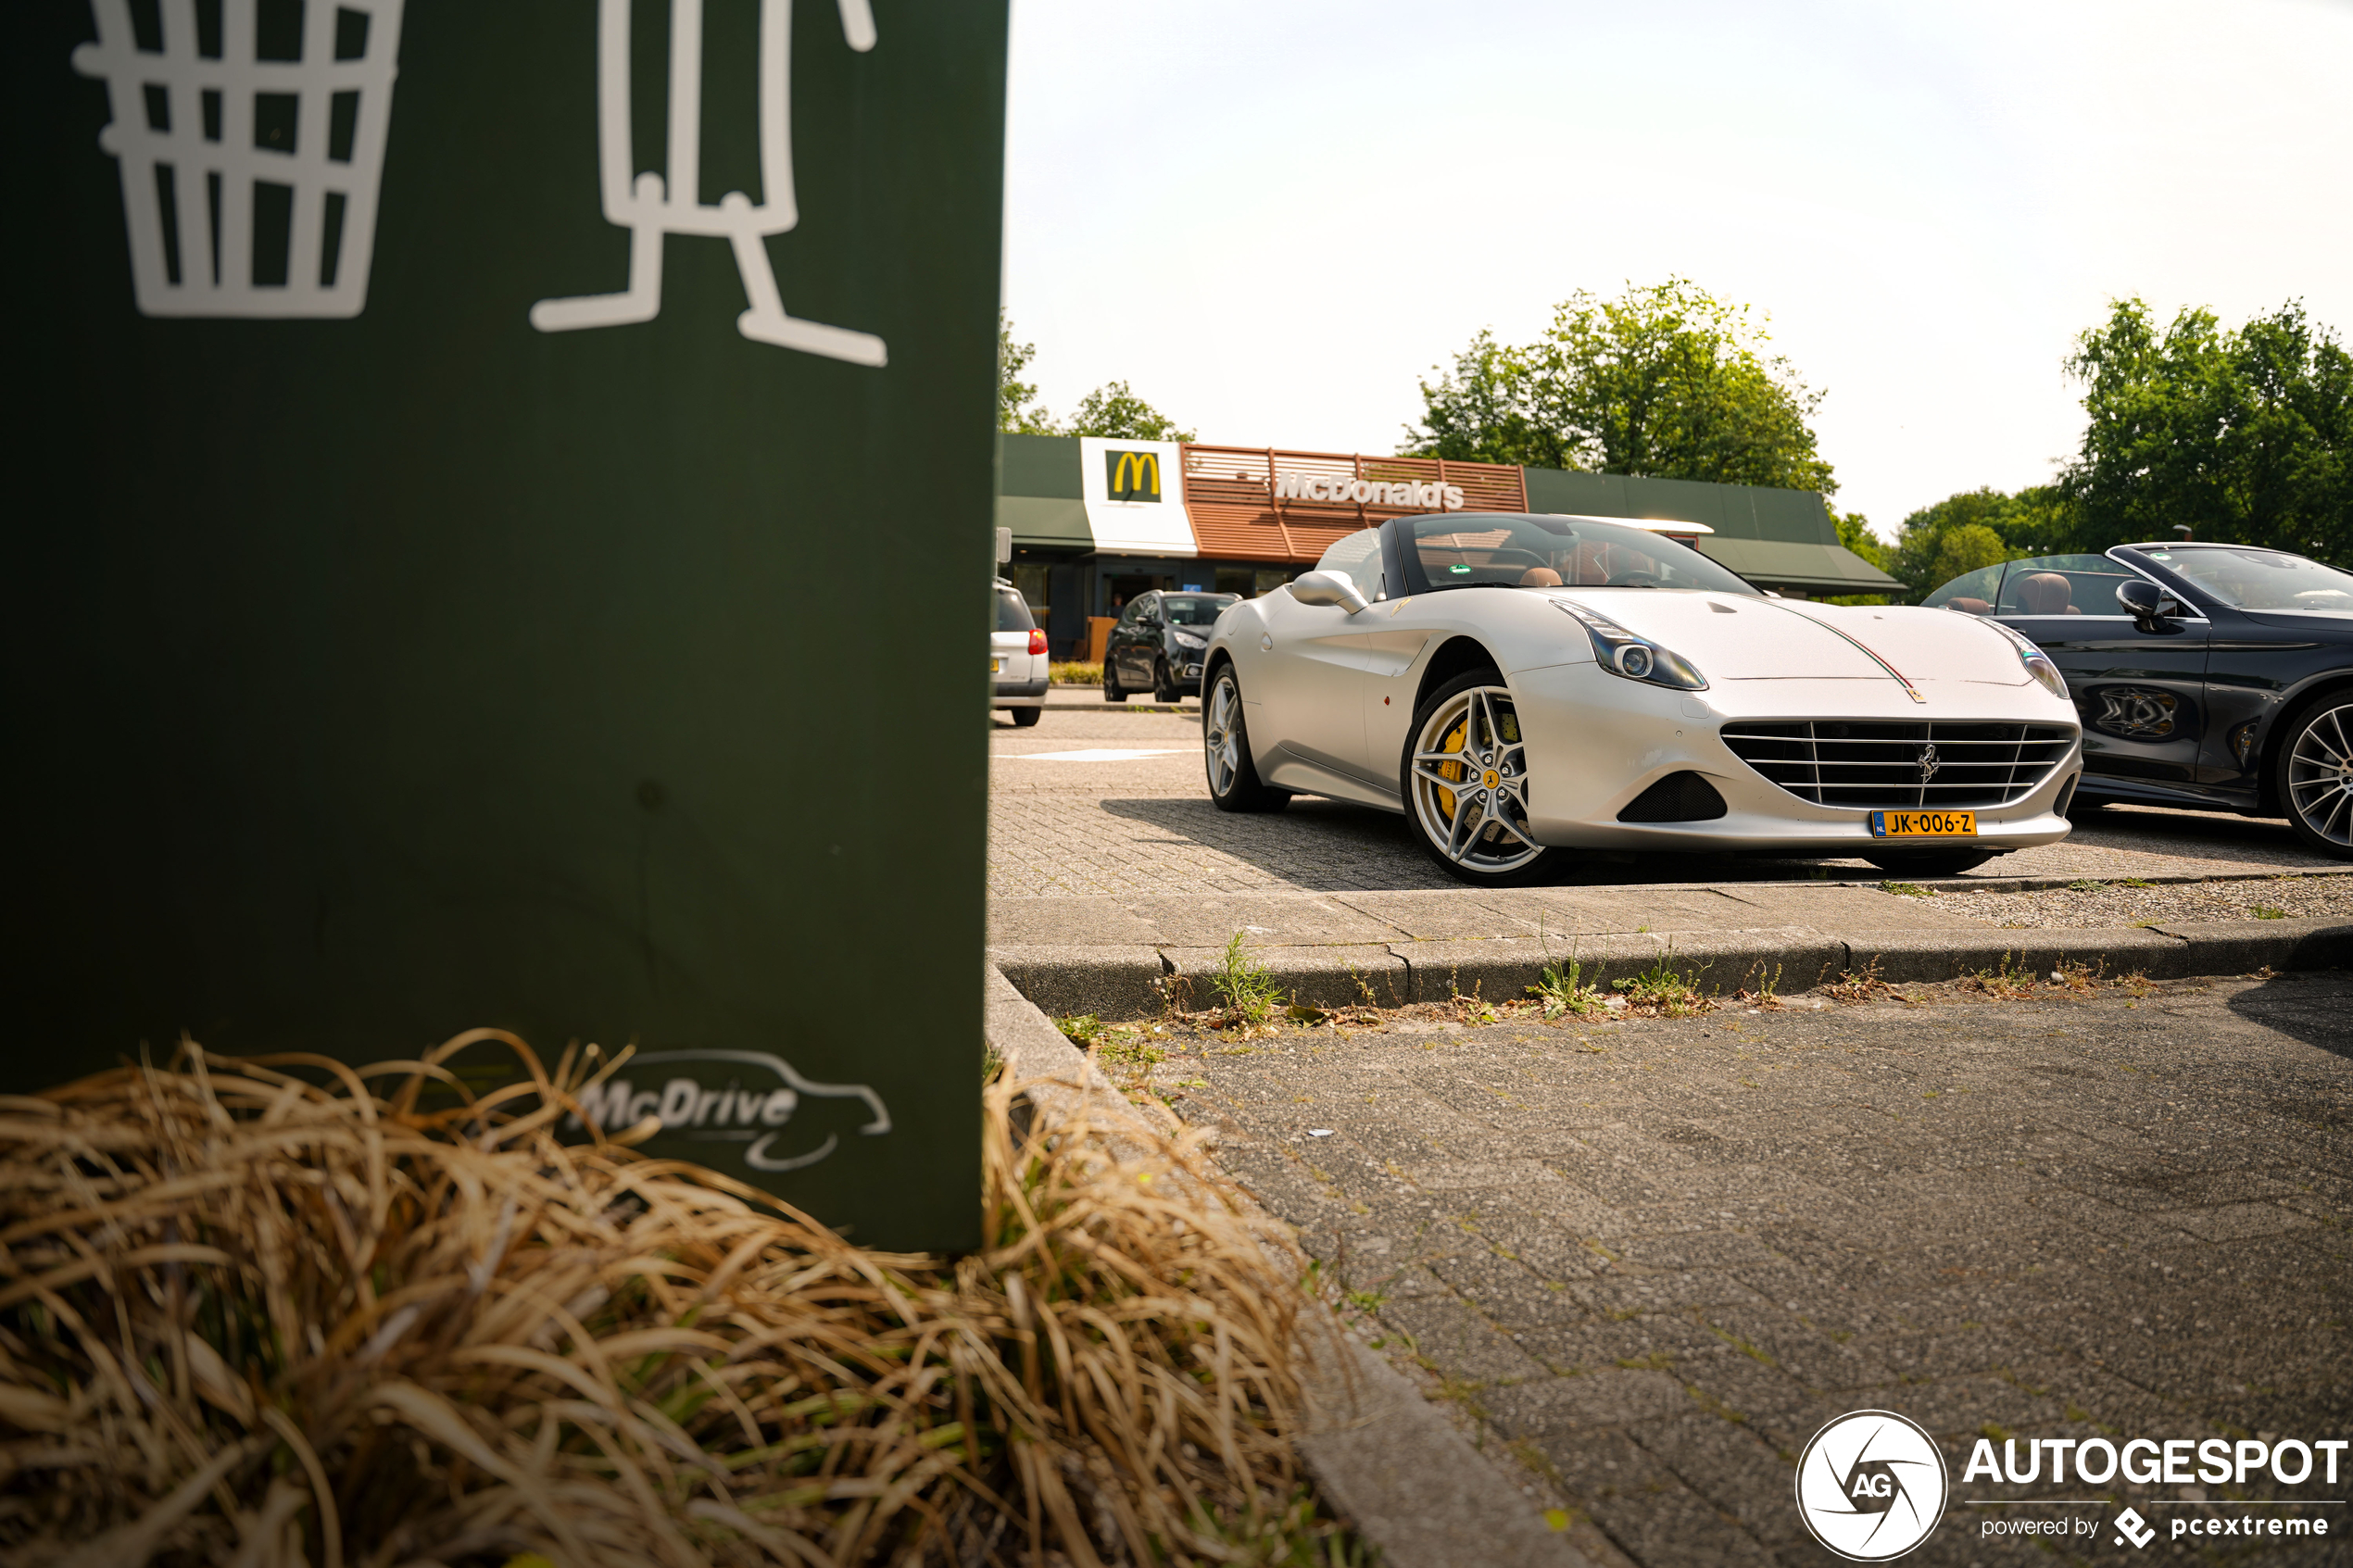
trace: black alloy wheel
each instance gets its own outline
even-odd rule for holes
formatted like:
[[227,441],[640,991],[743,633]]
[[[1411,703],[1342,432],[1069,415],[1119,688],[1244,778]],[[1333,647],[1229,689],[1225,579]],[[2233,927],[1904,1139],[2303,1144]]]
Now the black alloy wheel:
[[1102,693],[1105,701],[1112,703],[1126,703],[1129,695],[1120,684],[1117,671],[1116,649],[1107,647],[1102,667]]
[[2324,695],[2293,715],[2284,728],[2271,765],[2273,793],[2297,838],[2308,849],[2331,858],[2353,860],[2353,692],[2341,691]]
[[1439,688],[1422,703],[1408,730],[1399,771],[1407,820],[1426,852],[1447,873],[1474,885],[1512,885],[1547,873],[1562,855],[1533,839],[1527,809],[1528,766],[1514,698],[1498,672],[1491,669],[1466,672]]
[[1167,659],[1164,657],[1155,660],[1153,672],[1155,700],[1170,703],[1181,700],[1181,695]]
[[1220,666],[1202,704],[1202,730],[1207,782],[1216,809],[1231,812],[1268,812],[1281,809],[1290,798],[1290,791],[1267,786],[1258,775],[1247,734],[1244,710],[1237,678],[1231,665]]

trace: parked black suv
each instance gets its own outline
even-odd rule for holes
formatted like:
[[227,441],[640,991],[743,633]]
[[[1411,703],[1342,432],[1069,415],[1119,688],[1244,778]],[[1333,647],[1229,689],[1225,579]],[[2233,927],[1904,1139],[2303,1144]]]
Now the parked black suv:
[[1102,679],[1105,700],[1124,703],[1129,695],[1148,690],[1160,701],[1173,701],[1185,695],[1200,696],[1203,655],[1210,633],[1221,612],[1239,599],[1238,595],[1192,592],[1151,592],[1139,596],[1126,606],[1107,641]]

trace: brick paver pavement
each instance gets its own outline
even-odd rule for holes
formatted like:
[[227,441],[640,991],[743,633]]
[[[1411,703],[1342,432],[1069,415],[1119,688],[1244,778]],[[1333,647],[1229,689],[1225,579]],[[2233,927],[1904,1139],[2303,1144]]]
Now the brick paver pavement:
[[[2208,1543],[2215,1562],[2310,1564],[2353,1561],[2353,1508],[2310,1503],[2353,1497],[2353,1454],[2334,1485],[2140,1486],[1963,1481],[1975,1438],[2353,1437],[2353,979],[2334,975],[2168,985],[2142,997],[1999,1003],[1921,991],[1923,1002],[1568,1026],[1411,1023],[1342,1038],[1322,1029],[1235,1047],[1223,1037],[1176,1035],[1152,1078],[1187,1120],[1216,1130],[1221,1161],[1340,1276],[1369,1338],[1412,1362],[1483,1436],[1523,1462],[1539,1496],[1591,1520],[1643,1568],[1831,1562],[1803,1532],[1791,1495],[1796,1454],[1824,1421],[1860,1408],[1894,1410],[1939,1436],[1957,1502],[1910,1563],[2117,1561],[2107,1523],[2127,1502],[2155,1522],[2271,1514],[2239,1500],[2288,1498],[2332,1523],[2327,1541]],[[2060,1543],[1984,1537],[1985,1520],[2060,1515],[2100,1524]]]

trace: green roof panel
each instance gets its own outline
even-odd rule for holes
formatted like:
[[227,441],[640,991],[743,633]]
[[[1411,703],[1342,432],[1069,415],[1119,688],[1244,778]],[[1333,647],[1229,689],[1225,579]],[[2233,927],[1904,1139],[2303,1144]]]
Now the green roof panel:
[[1031,496],[1080,501],[1083,497],[1080,464],[1080,443],[1076,438],[1006,433],[999,435],[1000,464],[999,493],[1001,496]]
[[1780,540],[1714,536],[1698,541],[1701,552],[1748,580],[1763,585],[1795,587],[1813,593],[1836,595],[1902,594],[1906,591],[1901,583],[1840,546]]
[[996,498],[995,526],[1011,529],[1015,546],[1093,550],[1094,541],[1084,503],[1077,499],[1001,495]]
[[1529,508],[1534,512],[1598,516],[1627,516],[1624,477],[1530,468],[1523,470]]

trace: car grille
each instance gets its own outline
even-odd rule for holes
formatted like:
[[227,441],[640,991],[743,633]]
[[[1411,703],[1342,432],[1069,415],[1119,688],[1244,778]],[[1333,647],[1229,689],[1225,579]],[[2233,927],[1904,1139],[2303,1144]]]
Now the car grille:
[[2066,756],[2077,736],[2071,727],[2045,724],[1815,721],[1727,723],[1720,732],[1727,746],[1760,774],[1802,799],[1819,805],[1865,809],[1992,807],[2007,804],[2026,796]]

